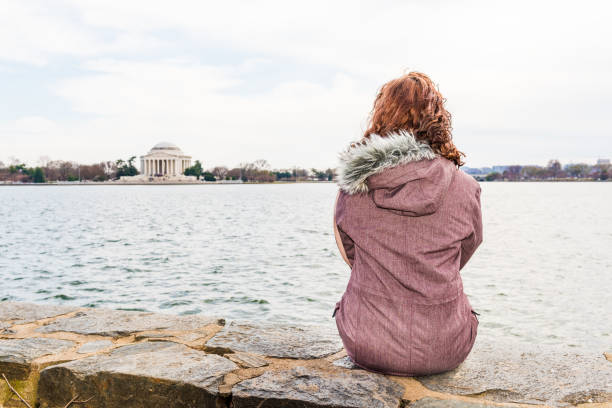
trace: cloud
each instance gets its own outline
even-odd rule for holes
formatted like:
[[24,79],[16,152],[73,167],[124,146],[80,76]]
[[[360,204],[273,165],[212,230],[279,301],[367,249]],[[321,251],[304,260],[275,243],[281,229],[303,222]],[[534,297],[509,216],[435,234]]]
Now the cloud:
[[57,124],[53,121],[46,118],[33,116],[34,117],[24,117],[17,119],[14,123],[13,131],[20,133],[29,134],[37,134],[51,132],[56,132],[59,128]]
[[[558,157],[612,155],[611,126],[607,112],[612,103],[612,51],[608,40],[612,35],[612,27],[605,21],[611,7],[604,1],[585,1],[579,6],[568,2],[402,1],[362,2],[314,2],[250,1],[236,2],[65,0],[52,7],[41,1],[22,2],[9,0],[0,18],[0,60],[66,71],[70,74],[50,76],[48,87],[59,101],[67,102],[72,110],[71,118],[48,117],[59,125],[45,134],[72,145],[96,146],[95,151],[73,149],[77,160],[95,160],[142,153],[158,140],[172,140],[189,153],[218,165],[266,157],[274,165],[334,166],[337,151],[360,134],[377,88],[385,81],[410,69],[428,73],[440,86],[454,119],[455,139],[461,150],[467,151],[470,166]],[[45,116],[39,111],[22,111],[16,117]],[[61,56],[68,56],[76,65],[65,66]],[[7,104],[12,96],[2,95]]]
[[156,141],[169,139],[180,145],[185,151],[211,164],[234,165],[244,161],[265,158],[278,167],[297,165],[310,166],[329,166],[335,164],[337,152],[350,140],[357,138],[364,113],[370,107],[362,103],[370,99],[365,97],[354,79],[345,75],[337,75],[329,87],[306,81],[283,82],[265,92],[246,96],[234,91],[244,84],[239,75],[252,64],[248,63],[233,67],[218,68],[185,61],[170,61],[150,63],[105,60],[88,63],[87,67],[93,74],[63,81],[56,87],[56,92],[71,103],[76,111],[97,116],[78,125],[88,136],[112,146],[123,145],[141,153]]

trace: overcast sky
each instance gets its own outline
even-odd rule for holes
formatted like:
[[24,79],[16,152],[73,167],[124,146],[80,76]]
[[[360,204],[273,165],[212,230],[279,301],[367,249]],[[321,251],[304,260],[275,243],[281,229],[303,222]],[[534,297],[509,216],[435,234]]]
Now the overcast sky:
[[410,70],[424,71],[438,84],[453,118],[455,144],[467,154],[467,166],[502,164],[544,164],[550,159],[593,162],[599,157],[612,157],[612,31],[610,2],[516,1],[312,1],[196,1],[78,0],[70,1],[0,0],[0,161],[8,163],[13,156],[34,165],[41,156],[87,163],[145,154],[158,141],[171,141],[208,167],[265,159],[274,167],[335,167],[339,151],[362,134],[376,92],[383,83]]

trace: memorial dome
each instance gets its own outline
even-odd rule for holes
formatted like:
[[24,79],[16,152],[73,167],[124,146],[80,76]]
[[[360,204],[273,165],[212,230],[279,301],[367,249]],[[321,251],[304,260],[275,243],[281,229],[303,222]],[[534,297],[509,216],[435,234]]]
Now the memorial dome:
[[175,150],[179,151],[181,150],[179,147],[172,143],[168,142],[159,142],[161,143],[157,143],[151,150]]

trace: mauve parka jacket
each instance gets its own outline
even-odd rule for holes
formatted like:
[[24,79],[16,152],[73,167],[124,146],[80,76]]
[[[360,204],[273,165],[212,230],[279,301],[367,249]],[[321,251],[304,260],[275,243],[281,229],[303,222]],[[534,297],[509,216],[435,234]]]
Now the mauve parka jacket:
[[403,376],[427,375],[451,370],[463,362],[471,350],[477,334],[478,320],[464,292],[460,271],[482,241],[482,228],[479,184],[448,160],[435,154],[427,144],[417,141],[409,133],[401,132],[382,137],[373,134],[366,144],[352,147],[340,156],[339,181],[340,191],[335,211],[335,221],[343,246],[351,264],[351,275],[346,290],[334,311],[337,327],[347,353],[357,365],[372,371]]

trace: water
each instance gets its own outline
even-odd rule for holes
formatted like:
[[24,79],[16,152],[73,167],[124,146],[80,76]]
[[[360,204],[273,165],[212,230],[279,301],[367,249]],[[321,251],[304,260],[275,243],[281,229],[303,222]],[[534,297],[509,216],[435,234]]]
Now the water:
[[[331,315],[335,302],[340,299],[349,277],[349,270],[337,253],[331,223],[336,187],[332,184],[281,184],[275,185],[131,186],[26,186],[0,187],[0,299],[171,313],[216,315],[234,319],[302,324],[335,325]],[[464,287],[475,310],[480,312],[479,336],[511,337],[521,341],[591,348],[601,351],[612,349],[612,289],[610,285],[612,274],[612,183],[484,183],[482,196],[485,241],[463,272]]]

